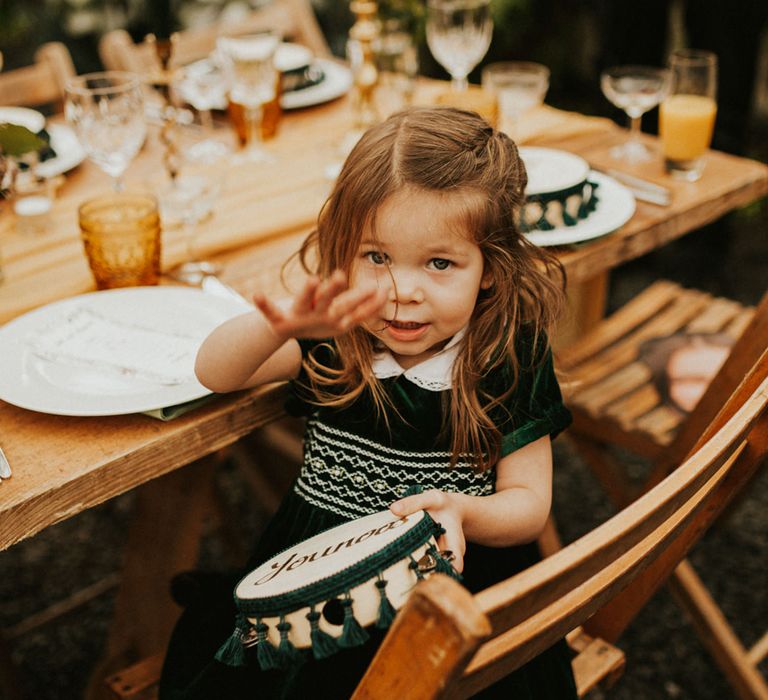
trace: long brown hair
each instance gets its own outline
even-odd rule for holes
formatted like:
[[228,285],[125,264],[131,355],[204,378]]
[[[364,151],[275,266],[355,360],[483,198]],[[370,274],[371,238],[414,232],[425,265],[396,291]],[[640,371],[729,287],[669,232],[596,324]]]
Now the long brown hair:
[[[338,268],[349,274],[364,232],[375,227],[376,213],[389,196],[405,187],[468,195],[468,226],[483,254],[485,270],[492,280],[491,288],[481,291],[453,369],[453,386],[444,425],[451,437],[451,465],[465,459],[482,471],[496,464],[500,453],[501,435],[489,414],[514,391],[520,369],[514,338],[523,323],[532,330],[534,347],[539,345],[542,334],[550,331],[563,302],[564,272],[556,257],[531,244],[520,234],[517,219],[527,181],[525,167],[512,140],[472,112],[442,107],[438,108],[413,108],[397,113],[365,133],[348,156],[332,192],[320,214],[317,227],[303,244],[299,257],[305,269],[325,278]],[[329,368],[310,355],[304,365],[320,404],[342,406],[350,403],[368,390],[381,414],[388,400],[370,369],[375,348],[373,335],[358,327],[336,338],[338,353],[336,366]],[[479,390],[480,379],[503,364],[510,366],[513,380],[503,396],[490,396]],[[310,251],[315,264],[309,265]]]

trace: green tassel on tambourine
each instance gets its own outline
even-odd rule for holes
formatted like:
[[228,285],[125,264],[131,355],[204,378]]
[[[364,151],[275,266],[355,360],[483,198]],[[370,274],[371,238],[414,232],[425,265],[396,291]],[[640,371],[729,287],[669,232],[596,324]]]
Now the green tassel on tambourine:
[[215,659],[224,664],[231,666],[241,666],[246,665],[246,657],[244,648],[245,640],[248,640],[254,632],[252,627],[243,615],[238,615],[236,619],[236,627],[228,639],[219,649],[215,655]]
[[415,574],[418,582],[419,581],[424,579],[424,574],[420,567],[418,561],[412,556],[414,555],[409,555],[410,562],[408,566]]
[[354,616],[353,606],[353,601],[349,592],[347,592],[341,602],[344,609],[344,617],[342,633],[337,640],[339,647],[346,648],[350,648],[362,645],[368,640],[369,635],[362,627]]
[[314,658],[318,660],[327,658],[337,652],[339,647],[336,639],[319,627],[319,620],[321,615],[313,608],[306,616],[310,623],[311,630],[310,635],[312,646],[312,651]]
[[249,665],[256,665],[263,670],[267,670],[276,669],[281,667],[280,661],[277,650],[268,637],[268,625],[259,619],[255,627],[256,634],[257,638],[255,643],[246,647],[246,657]]
[[386,592],[387,581],[382,576],[379,572],[379,577],[375,584],[378,590],[380,597],[376,626],[379,629],[388,629],[394,619],[396,612],[388,598]]
[[555,227],[549,221],[546,217],[547,211],[546,206],[542,206],[542,213],[540,217],[536,223],[536,227],[538,230],[545,231],[551,230]]
[[567,210],[565,205],[563,205],[562,210],[562,216],[563,222],[565,226],[573,226],[578,223],[578,219],[569,214]]
[[276,651],[277,660],[280,668],[285,669],[304,662],[304,658],[300,651],[296,648],[290,640],[288,634],[291,628],[291,624],[281,617],[277,627],[280,634],[280,642]]
[[589,199],[585,201],[583,198],[578,211],[578,216],[581,220],[585,218],[596,209],[599,199],[596,193],[600,183],[588,182],[591,188]]

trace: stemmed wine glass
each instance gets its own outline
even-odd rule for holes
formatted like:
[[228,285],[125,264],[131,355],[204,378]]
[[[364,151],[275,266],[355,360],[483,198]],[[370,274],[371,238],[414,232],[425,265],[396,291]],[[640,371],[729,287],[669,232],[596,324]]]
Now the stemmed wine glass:
[[467,89],[467,77],[470,72],[485,55],[491,43],[493,24],[490,8],[490,0],[429,0],[427,8],[426,35],[429,48],[434,57],[451,75],[451,86],[454,91],[460,92]]
[[274,55],[281,40],[280,34],[272,29],[254,34],[219,37],[217,45],[225,59],[231,77],[230,84],[230,101],[242,106],[246,125],[246,160],[253,162],[270,162],[275,159],[259,145],[264,105],[274,99],[277,91],[278,74],[274,64]]
[[615,158],[633,164],[648,161],[652,156],[651,152],[639,139],[641,128],[640,122],[643,114],[658,105],[667,95],[671,86],[670,70],[654,67],[629,65],[610,68],[601,73],[601,89],[608,100],[627,113],[630,119],[630,130],[629,137],[625,143],[611,149],[610,153]]
[[[211,113],[212,109],[225,105],[229,88],[229,76],[218,50],[214,50],[208,57],[190,64],[183,69],[180,79],[174,84],[175,89],[183,100],[191,105],[198,113],[201,125],[209,134],[214,132],[214,123]],[[194,144],[193,158],[216,157],[227,154],[231,151],[224,143],[213,138],[207,138]]]
[[218,274],[220,266],[215,263],[200,259],[196,247],[198,236],[201,226],[213,213],[215,202],[222,188],[226,173],[225,156],[212,151],[208,152],[204,149],[195,150],[194,146],[187,150],[181,161],[179,174],[171,181],[159,188],[158,197],[162,222],[165,228],[181,227],[185,250],[185,260],[169,272],[170,277],[186,284],[199,285],[206,276]]
[[114,190],[118,192],[123,189],[122,177],[143,143],[146,132],[144,113],[144,99],[140,77],[132,73],[116,71],[108,71],[85,74],[71,79],[66,86],[65,115],[74,128],[78,138],[89,157],[99,168],[112,177]]

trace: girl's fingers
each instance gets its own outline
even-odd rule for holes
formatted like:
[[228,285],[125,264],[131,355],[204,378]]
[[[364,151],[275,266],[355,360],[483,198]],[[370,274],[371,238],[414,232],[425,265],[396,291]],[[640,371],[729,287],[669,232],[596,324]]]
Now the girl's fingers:
[[341,270],[335,270],[329,278],[323,281],[316,290],[313,302],[313,307],[316,312],[325,312],[339,295],[347,289],[347,283],[346,276]]
[[341,317],[340,322],[342,327],[346,329],[365,321],[375,314],[384,304],[386,300],[386,294],[385,290],[377,289],[368,290],[361,298],[357,297],[348,300],[340,310]]
[[405,497],[396,501],[390,505],[390,509],[393,514],[403,517],[417,512],[421,510],[427,510],[431,508],[437,508],[441,506],[440,497],[441,495],[439,491],[430,490],[426,492]]
[[301,314],[310,313],[314,308],[314,302],[317,291],[321,281],[315,276],[311,276],[307,280],[304,287],[301,292],[296,298],[294,305],[294,311]]
[[269,322],[273,324],[281,321],[285,318],[282,310],[262,294],[254,294],[253,299],[255,305],[262,313]]

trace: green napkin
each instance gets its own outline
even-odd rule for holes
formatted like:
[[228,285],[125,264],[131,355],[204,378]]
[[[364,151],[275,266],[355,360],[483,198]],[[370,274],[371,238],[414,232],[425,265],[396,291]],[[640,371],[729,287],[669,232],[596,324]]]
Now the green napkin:
[[143,412],[146,415],[164,421],[170,421],[206,403],[218,394],[210,394],[200,398],[171,406],[164,407]]

